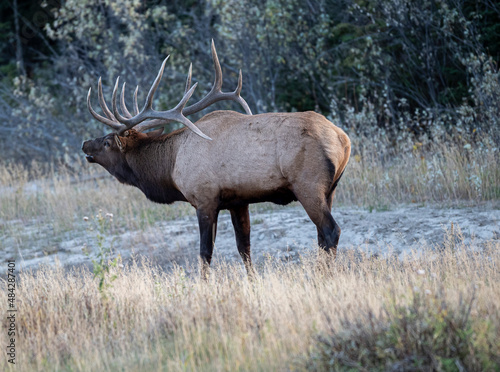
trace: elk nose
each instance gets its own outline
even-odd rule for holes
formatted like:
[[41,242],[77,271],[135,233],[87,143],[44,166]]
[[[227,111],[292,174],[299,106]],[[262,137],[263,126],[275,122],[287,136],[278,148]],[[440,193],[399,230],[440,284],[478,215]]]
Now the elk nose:
[[82,141],[82,148],[81,146],[82,151],[86,151],[84,150],[85,144],[89,141]]

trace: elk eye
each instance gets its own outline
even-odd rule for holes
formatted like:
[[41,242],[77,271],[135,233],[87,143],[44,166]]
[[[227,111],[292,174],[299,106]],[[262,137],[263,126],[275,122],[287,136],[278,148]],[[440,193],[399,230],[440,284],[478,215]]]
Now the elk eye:
[[105,141],[104,144],[105,147],[109,147],[110,146],[110,142],[109,141]]

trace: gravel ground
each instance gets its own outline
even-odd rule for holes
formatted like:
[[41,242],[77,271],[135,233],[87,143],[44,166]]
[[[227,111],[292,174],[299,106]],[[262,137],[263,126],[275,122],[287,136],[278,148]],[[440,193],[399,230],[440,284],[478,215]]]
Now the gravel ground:
[[[471,244],[471,248],[482,248],[488,241],[500,239],[500,209],[490,206],[455,208],[410,205],[396,207],[386,211],[371,211],[349,207],[334,208],[333,215],[342,230],[339,248],[339,255],[343,250],[356,248],[367,252],[381,254],[404,254],[412,250],[433,249],[444,243],[445,232],[453,223],[455,231],[459,228],[466,242]],[[279,259],[295,260],[299,255],[316,248],[316,229],[302,208],[298,205],[251,213],[252,230],[251,235],[253,261],[259,262],[269,255]],[[199,241],[197,217],[186,217],[175,221],[161,222],[144,231],[132,231],[121,234],[113,238],[115,253],[120,253],[126,262],[132,255],[143,255],[167,268],[174,263],[184,264],[197,258]],[[24,269],[31,268],[35,269],[41,263],[53,264],[59,262],[66,267],[90,264],[90,258],[82,252],[86,237],[61,237],[61,241],[52,253],[40,252],[36,248],[16,249],[7,245],[4,250],[7,258],[15,257]],[[229,213],[221,213],[219,217],[218,228],[214,258],[215,265],[221,260],[242,262],[236,248],[234,234]]]

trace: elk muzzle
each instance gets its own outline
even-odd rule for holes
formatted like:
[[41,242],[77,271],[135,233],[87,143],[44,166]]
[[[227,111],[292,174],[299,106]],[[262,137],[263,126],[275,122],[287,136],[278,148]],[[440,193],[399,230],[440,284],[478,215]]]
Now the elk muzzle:
[[96,162],[94,158],[91,154],[92,146],[92,142],[94,141],[89,140],[87,141],[82,142],[82,150],[86,155],[86,160],[90,163],[94,163]]

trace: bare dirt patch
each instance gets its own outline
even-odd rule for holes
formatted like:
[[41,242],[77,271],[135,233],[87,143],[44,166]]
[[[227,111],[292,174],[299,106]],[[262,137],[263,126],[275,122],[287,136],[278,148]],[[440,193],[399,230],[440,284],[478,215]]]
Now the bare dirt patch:
[[[339,251],[355,248],[369,253],[402,255],[412,250],[438,249],[446,238],[446,231],[453,224],[455,231],[461,231],[464,241],[474,249],[480,249],[491,241],[500,239],[500,210],[494,206],[451,208],[409,205],[396,207],[386,211],[371,211],[364,209],[344,207],[334,209],[333,215],[342,230]],[[125,261],[134,256],[145,256],[167,268],[175,263],[183,264],[195,261],[198,255],[199,233],[196,216],[189,216],[171,221],[159,222],[143,231],[116,231],[107,238],[105,244],[112,244],[115,255],[120,254]],[[251,235],[253,260],[259,262],[270,256],[279,259],[296,261],[300,255],[317,248],[316,229],[303,209],[299,205],[251,213],[252,231]],[[32,247],[20,247],[7,236],[3,243],[6,259],[16,258],[24,269],[36,269],[41,263],[52,264],[59,262],[66,267],[90,263],[96,248],[93,244],[92,233],[76,236],[70,232],[59,237],[59,241],[51,244],[52,249],[43,248],[34,241]],[[241,261],[236,248],[234,234],[229,213],[222,212],[219,217],[217,237],[214,258],[215,265],[222,260],[231,261]],[[90,251],[91,255],[85,255],[82,249],[85,244]]]

